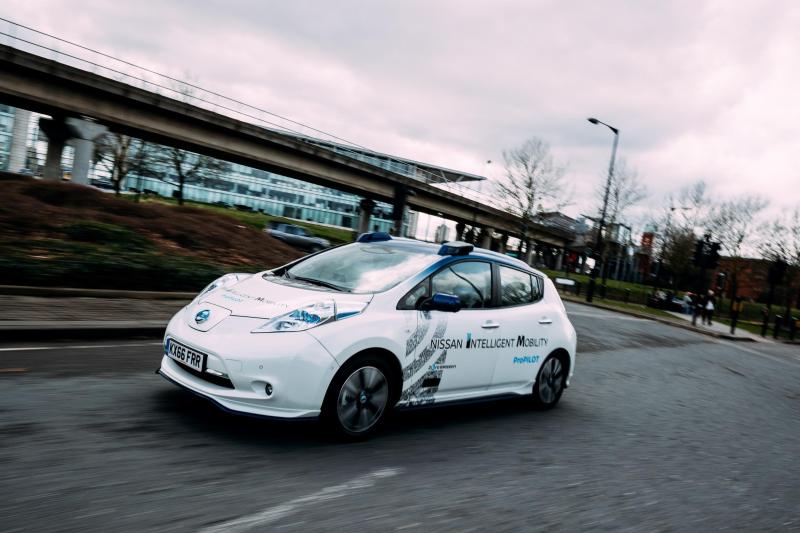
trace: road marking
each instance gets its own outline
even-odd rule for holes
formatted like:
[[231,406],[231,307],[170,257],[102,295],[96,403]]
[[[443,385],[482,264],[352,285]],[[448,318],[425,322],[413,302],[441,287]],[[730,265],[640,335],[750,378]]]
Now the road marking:
[[128,347],[156,346],[156,345],[160,346],[162,342],[150,342],[148,343],[133,343],[109,345],[70,345],[23,347],[10,347],[0,348],[0,352],[27,351],[60,350],[73,349],[113,348]]
[[581,316],[602,319],[626,320],[637,321],[644,321],[649,319],[636,317],[620,315],[604,315],[591,313],[579,312],[572,312],[568,311],[567,314],[569,316]]
[[268,508],[260,512],[242,517],[201,529],[198,533],[235,533],[272,523],[300,510],[304,506],[343,497],[354,491],[373,486],[380,479],[396,476],[403,471],[399,468],[383,468],[341,484],[326,487],[318,491],[283,504]]
[[746,347],[737,342],[730,342],[721,340],[717,340],[714,342],[721,344],[752,354],[768,358],[775,361],[791,364],[793,361],[796,362],[800,361],[800,358],[791,354],[787,354],[789,357],[788,361],[786,357],[779,357]]

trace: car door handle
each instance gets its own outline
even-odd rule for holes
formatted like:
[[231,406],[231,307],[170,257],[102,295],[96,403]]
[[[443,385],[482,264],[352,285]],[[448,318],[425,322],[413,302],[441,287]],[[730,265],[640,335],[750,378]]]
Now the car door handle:
[[500,325],[499,323],[489,320],[484,323],[481,327],[484,329],[494,329],[499,327]]
[[552,324],[553,320],[546,317],[544,317],[539,320],[539,324],[546,325]]

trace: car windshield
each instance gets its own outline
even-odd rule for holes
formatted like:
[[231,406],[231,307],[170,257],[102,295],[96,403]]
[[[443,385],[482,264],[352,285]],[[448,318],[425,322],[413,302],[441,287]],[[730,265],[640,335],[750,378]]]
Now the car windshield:
[[390,288],[418,272],[433,262],[438,256],[419,248],[395,246],[380,243],[368,244],[357,243],[336,248],[314,256],[288,269],[288,276],[338,287],[350,292],[380,292]]

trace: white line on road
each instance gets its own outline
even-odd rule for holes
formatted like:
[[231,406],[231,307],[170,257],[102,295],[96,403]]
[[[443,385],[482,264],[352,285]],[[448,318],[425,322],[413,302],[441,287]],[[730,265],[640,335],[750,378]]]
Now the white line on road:
[[379,480],[385,478],[392,477],[401,473],[403,469],[397,468],[384,468],[356,478],[342,484],[326,487],[318,491],[283,504],[271,507],[255,514],[243,516],[232,520],[201,529],[198,533],[235,533],[274,522],[300,510],[305,505],[341,498],[354,491],[373,486]]
[[595,318],[602,319],[625,320],[636,321],[645,321],[649,319],[630,316],[626,316],[617,314],[610,314],[606,315],[602,314],[579,312],[573,312],[567,311],[568,316],[582,316]]
[[46,346],[24,347],[10,347],[0,348],[0,352],[25,351],[59,350],[74,349],[114,348],[153,346],[161,345],[161,342],[150,342],[146,343],[133,343],[109,345],[66,345]]
[[800,359],[796,355],[788,354],[789,359],[769,354],[743,346],[738,342],[731,342],[720,340],[715,340],[716,343],[725,345],[748,353],[768,358],[775,361],[791,364],[798,362]]

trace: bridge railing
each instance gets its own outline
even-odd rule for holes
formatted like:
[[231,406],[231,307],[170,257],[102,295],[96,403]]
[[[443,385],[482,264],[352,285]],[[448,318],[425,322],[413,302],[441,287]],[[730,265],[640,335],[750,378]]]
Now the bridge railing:
[[[432,185],[485,205],[497,205],[497,198],[450,179],[445,175],[432,173],[403,160],[373,156],[365,152],[375,151],[330,133],[265,109],[224,95],[218,92],[201,87],[196,83],[177,78],[114,56],[0,17],[0,42],[10,47],[123,83],[150,92],[277,132],[295,137],[299,140]],[[334,142],[335,148],[325,145]]]

